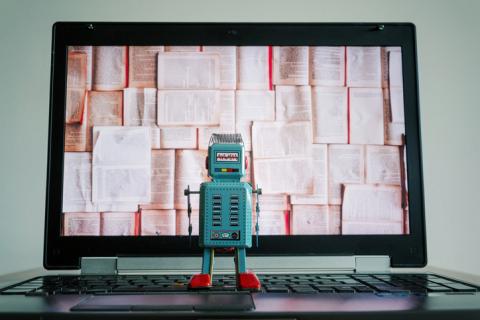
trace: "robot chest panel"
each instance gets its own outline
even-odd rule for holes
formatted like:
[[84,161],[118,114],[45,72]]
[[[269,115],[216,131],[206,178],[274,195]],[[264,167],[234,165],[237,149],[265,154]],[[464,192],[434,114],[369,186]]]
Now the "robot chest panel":
[[202,205],[201,224],[204,243],[208,245],[219,247],[228,246],[243,246],[248,245],[251,241],[251,189],[249,185],[244,183],[208,183],[203,189],[204,193]]

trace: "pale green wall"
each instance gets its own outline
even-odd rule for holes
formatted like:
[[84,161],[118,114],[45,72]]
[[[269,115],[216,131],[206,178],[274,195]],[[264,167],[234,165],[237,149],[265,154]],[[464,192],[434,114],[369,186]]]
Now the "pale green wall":
[[478,207],[480,174],[479,111],[480,46],[478,17],[480,13],[480,1],[422,1],[418,0],[380,1],[336,0],[328,1],[263,1],[259,0],[215,1],[138,1],[100,0],[52,1],[0,1],[0,230],[0,274],[40,266],[42,261],[50,65],[51,27],[55,21],[254,21],[361,22],[371,21],[414,22],[417,26],[424,162],[429,260],[432,265],[480,274],[480,211]]

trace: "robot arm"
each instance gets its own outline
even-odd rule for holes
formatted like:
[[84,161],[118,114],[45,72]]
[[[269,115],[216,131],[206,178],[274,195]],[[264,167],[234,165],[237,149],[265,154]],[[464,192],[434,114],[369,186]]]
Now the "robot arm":
[[191,247],[191,236],[192,232],[191,215],[192,209],[191,205],[190,196],[192,194],[198,194],[201,192],[197,191],[191,191],[189,186],[188,184],[187,189],[184,190],[184,195],[187,196],[187,201],[188,205],[187,209],[188,217],[188,221],[189,225],[188,226],[189,244]]
[[256,239],[256,246],[258,247],[259,226],[258,221],[259,221],[260,209],[260,204],[259,195],[263,194],[262,193],[262,189],[260,187],[259,189],[257,184],[257,189],[256,190],[252,190],[252,193],[256,194],[256,204],[255,208],[256,214],[255,231]]

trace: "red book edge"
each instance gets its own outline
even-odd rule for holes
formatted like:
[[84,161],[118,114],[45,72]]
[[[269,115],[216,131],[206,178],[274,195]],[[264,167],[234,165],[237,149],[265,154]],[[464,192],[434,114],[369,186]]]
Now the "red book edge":
[[284,210],[284,220],[286,231],[286,235],[290,235],[291,234],[290,225],[290,211],[288,210]]
[[125,46],[126,50],[125,48],[126,55],[125,53],[125,82],[124,87],[128,87],[129,83],[129,46]]
[[273,49],[272,46],[268,46],[268,64],[269,82],[269,90],[272,90],[273,88],[272,79],[272,75],[273,71],[272,68],[273,64],[272,59],[273,54],[272,53]]
[[135,236],[139,236],[140,235],[141,227],[141,220],[140,218],[141,212],[140,210],[137,212],[135,212],[135,229],[134,234]]
[[347,88],[347,126],[348,130],[347,132],[348,138],[348,144],[350,144],[350,110],[350,88]]

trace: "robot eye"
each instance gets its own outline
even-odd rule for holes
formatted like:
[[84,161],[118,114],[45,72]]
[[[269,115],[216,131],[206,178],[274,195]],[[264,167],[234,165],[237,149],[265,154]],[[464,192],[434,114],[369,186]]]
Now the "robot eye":
[[208,161],[209,159],[207,155],[205,162],[205,165],[207,171],[209,168]]
[[245,157],[245,170],[249,169],[248,168],[248,159],[249,158]]

